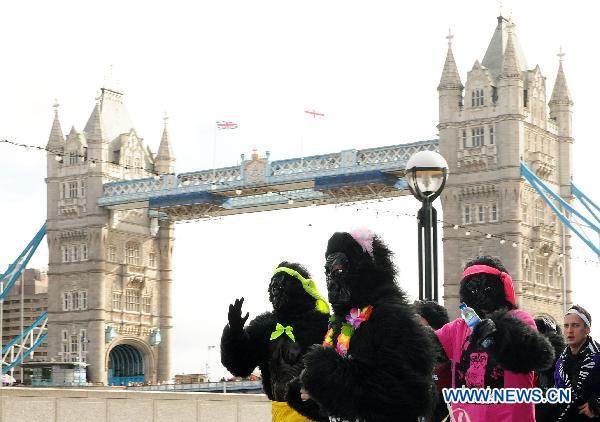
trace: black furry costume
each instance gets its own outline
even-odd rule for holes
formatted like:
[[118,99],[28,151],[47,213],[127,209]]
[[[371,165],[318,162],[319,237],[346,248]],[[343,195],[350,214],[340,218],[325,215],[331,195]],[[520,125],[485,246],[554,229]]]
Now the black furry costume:
[[[533,375],[531,371],[542,371],[550,367],[554,361],[554,353],[550,342],[534,328],[533,318],[525,312],[517,309],[513,287],[506,270],[500,261],[492,257],[484,256],[469,262],[465,267],[466,272],[472,270],[476,273],[464,275],[460,285],[460,300],[475,310],[482,320],[474,329],[472,333],[463,339],[457,335],[466,335],[468,329],[461,319],[450,322],[436,332],[449,359],[454,361],[454,387],[485,388],[515,387],[511,383],[517,383],[520,388],[524,378],[528,380],[529,388],[533,387]],[[468,410],[473,421],[492,420],[499,422],[516,420],[535,421],[533,404],[527,403],[489,406],[477,404],[461,404],[457,406]],[[514,415],[508,415],[508,407],[514,411]],[[479,272],[476,266],[487,266]],[[500,275],[486,273],[489,271],[501,273]],[[491,344],[486,344],[485,339],[491,340]],[[494,412],[502,412],[503,417]],[[520,375],[522,381],[516,381]]]
[[330,238],[325,256],[328,297],[334,311],[334,316],[330,325],[333,330],[333,338],[338,338],[340,327],[352,308],[364,308],[372,304],[371,317],[358,327],[351,338],[347,354],[344,358],[334,347],[316,346],[304,356],[305,368],[298,380],[291,383],[288,400],[291,406],[300,410],[305,403],[300,399],[301,387],[311,396],[310,401],[318,403],[331,420],[382,422],[416,421],[418,417],[429,412],[432,402],[432,371],[434,363],[434,346],[426,328],[419,323],[403,292],[395,282],[396,271],[391,260],[392,253],[379,239],[368,232],[360,244],[356,240],[361,235],[337,232]]
[[[536,317],[535,322],[539,332],[548,338],[554,350],[556,361],[564,350],[566,346],[560,327],[546,317]],[[558,414],[558,410],[557,406],[546,403],[536,404],[535,415],[536,413],[536,422],[547,422],[556,421]],[[549,369],[535,373],[538,380],[539,387],[545,391],[549,388],[554,387],[554,375],[555,365],[553,364]]]
[[[442,392],[443,388],[448,388],[452,387],[452,382],[451,363],[446,357],[444,352],[440,347],[438,358],[433,373],[433,377],[437,392],[437,399],[435,404],[435,408],[427,420],[433,422],[440,422],[447,419],[449,413],[447,405],[443,397]],[[436,302],[420,300],[414,302],[415,313],[422,318],[422,323],[426,324],[435,330],[440,328],[449,322],[448,310]]]
[[[315,297],[309,294],[298,279],[284,272],[277,272],[271,279],[269,286],[269,299],[273,306],[273,312],[266,312],[258,316],[244,328],[248,314],[242,319],[242,309],[243,297],[229,307],[228,323],[224,328],[221,340],[221,362],[233,375],[247,377],[257,366],[261,369],[263,388],[269,399],[279,402],[285,402],[288,382],[299,375],[302,365],[302,358],[310,345],[321,342],[327,329],[329,313],[324,310],[317,310]],[[297,263],[281,262],[277,268],[285,267],[297,271],[304,279],[309,279],[310,275],[304,267]],[[307,403],[301,409],[304,415],[312,419],[319,419],[319,409],[312,403]],[[283,331],[276,339],[270,340],[279,323],[284,327],[293,327],[291,333],[295,341]]]

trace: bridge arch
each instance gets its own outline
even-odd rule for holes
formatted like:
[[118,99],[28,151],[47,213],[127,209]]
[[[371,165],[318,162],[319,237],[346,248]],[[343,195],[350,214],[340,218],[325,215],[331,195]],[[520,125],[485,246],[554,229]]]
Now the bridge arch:
[[136,382],[144,382],[155,383],[156,366],[154,353],[148,344],[135,338],[123,338],[113,342],[107,349],[105,360],[105,368],[107,372],[107,380],[109,385],[125,385]]

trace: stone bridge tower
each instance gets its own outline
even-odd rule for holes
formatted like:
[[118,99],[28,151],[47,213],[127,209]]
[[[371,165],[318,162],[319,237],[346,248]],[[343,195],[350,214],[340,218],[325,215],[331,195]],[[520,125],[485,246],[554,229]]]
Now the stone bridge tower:
[[536,194],[533,189],[520,175],[520,159],[565,199],[570,201],[572,131],[571,127],[572,101],[563,70],[561,57],[554,87],[549,103],[546,96],[546,79],[537,65],[530,70],[522,52],[512,23],[500,16],[491,41],[482,61],[476,60],[463,86],[454,58],[450,41],[439,87],[439,121],[440,151],[449,164],[450,176],[441,198],[445,221],[454,226],[444,227],[444,300],[451,312],[459,307],[458,285],[463,267],[467,260],[482,253],[499,257],[513,277],[519,306],[536,315],[545,314],[561,320],[564,305],[571,303],[570,263],[566,257],[570,250],[570,237],[550,209]]
[[174,238],[173,224],[150,217],[143,203],[139,209],[124,211],[97,207],[97,198],[102,196],[103,183],[151,177],[174,172],[174,163],[166,123],[157,156],[153,154],[133,128],[123,102],[123,93],[103,87],[83,132],[79,132],[73,127],[65,138],[60,125],[57,105],[48,144],[47,171],[47,235],[49,250],[49,319],[48,358],[60,361],[85,361],[88,365],[88,380],[95,383],[123,383],[131,381],[161,381],[170,379],[171,318],[171,261]]

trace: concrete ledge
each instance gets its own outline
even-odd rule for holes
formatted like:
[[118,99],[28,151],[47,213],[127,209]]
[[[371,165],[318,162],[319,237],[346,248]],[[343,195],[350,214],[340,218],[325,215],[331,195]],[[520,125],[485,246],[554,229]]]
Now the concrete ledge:
[[144,392],[107,389],[12,388],[11,388],[1,388],[0,393],[0,422],[123,422],[271,422],[271,404],[265,395],[245,394]]

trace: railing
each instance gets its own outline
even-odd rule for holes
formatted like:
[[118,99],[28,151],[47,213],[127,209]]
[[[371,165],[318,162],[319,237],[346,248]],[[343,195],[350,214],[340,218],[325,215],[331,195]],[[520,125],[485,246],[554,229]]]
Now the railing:
[[210,186],[213,184],[218,184],[233,183],[241,181],[241,171],[240,167],[228,167],[214,170],[206,170],[198,172],[184,173],[177,176],[177,182],[176,187],[199,186]]
[[244,167],[254,161],[245,161],[239,166],[185,173],[177,175],[164,175],[159,177],[107,183],[103,189],[103,195],[98,201],[98,205],[103,206],[131,203],[161,196],[190,192],[230,190],[244,187],[246,185],[254,186],[258,183],[265,185],[310,180],[317,177],[364,172],[374,170],[404,170],[406,163],[412,154],[419,151],[437,149],[438,139],[419,142],[359,150],[349,150],[336,153],[269,162],[264,160],[265,175],[259,182],[244,175]]
[[209,382],[201,383],[179,384],[169,384],[142,386],[133,386],[127,387],[128,390],[143,391],[153,391],[192,392],[220,392],[251,391],[262,392],[262,381],[224,381],[222,382]]

